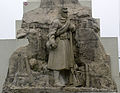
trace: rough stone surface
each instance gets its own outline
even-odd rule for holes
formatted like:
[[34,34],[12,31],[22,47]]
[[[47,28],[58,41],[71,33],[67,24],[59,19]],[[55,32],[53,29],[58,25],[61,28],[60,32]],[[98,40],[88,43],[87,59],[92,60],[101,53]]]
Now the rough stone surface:
[[[24,14],[23,18],[22,27],[18,34],[18,38],[27,38],[29,42],[27,46],[17,49],[11,56],[9,63],[9,67],[7,76],[6,81],[3,87],[3,93],[57,93],[76,93],[89,91],[94,92],[113,92],[117,90],[116,85],[112,79],[111,75],[110,60],[110,56],[106,54],[106,53],[103,47],[99,38],[99,33],[100,29],[99,26],[94,18],[92,18],[90,9],[86,7],[82,7],[79,5],[77,0],[74,3],[73,0],[42,0],[40,8],[34,10]],[[48,40],[48,36],[50,28],[54,19],[58,18],[58,12],[60,11],[60,7],[67,7],[69,15],[70,23],[74,24],[75,28],[75,32],[73,34],[73,50],[75,62],[77,66],[74,70],[76,76],[80,84],[80,86],[68,85],[64,87],[54,87],[54,81],[55,83],[53,72],[47,68],[49,51],[48,50],[46,46],[46,44]]]

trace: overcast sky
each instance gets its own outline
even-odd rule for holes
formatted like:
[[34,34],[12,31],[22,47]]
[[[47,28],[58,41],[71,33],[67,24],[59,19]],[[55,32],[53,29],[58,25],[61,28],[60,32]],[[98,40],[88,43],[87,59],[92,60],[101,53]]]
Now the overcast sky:
[[[120,36],[119,29],[119,21],[120,23],[119,16],[119,0],[92,0],[93,12],[93,17],[96,18],[100,18],[101,26],[101,36],[104,37],[118,37]],[[0,16],[0,39],[15,39],[16,35],[15,34],[15,20],[21,20],[23,15],[23,1],[27,1],[25,0],[1,0],[0,3],[0,13],[1,11]],[[119,48],[120,49],[120,45]],[[120,50],[119,51],[120,54]]]

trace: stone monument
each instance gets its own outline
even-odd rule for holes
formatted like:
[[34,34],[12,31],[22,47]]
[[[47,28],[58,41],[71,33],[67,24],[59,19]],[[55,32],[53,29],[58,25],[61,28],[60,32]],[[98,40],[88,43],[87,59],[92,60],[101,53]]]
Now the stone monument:
[[17,33],[17,38],[19,39],[23,38],[27,38],[29,42],[28,46],[21,47],[14,52],[11,56],[9,61],[9,65],[8,72],[3,88],[3,93],[71,93],[90,92],[88,91],[95,92],[116,92],[117,88],[115,83],[111,75],[110,61],[110,56],[106,54],[103,46],[101,43],[99,34],[100,30],[99,25],[96,20],[97,19],[92,18],[92,13],[90,8],[88,7],[81,6],[78,0],[41,0],[40,7],[34,10],[28,12],[24,14],[22,21],[21,29]]

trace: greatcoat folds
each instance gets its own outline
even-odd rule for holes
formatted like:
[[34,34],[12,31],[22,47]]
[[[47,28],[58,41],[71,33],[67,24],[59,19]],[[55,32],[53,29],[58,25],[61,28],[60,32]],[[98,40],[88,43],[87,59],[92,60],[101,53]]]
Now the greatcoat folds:
[[[72,68],[74,64],[74,56],[71,42],[70,42],[71,40],[69,39],[72,39],[70,33],[71,33],[73,29],[72,24],[70,24],[64,33],[59,36],[55,37],[55,40],[57,44],[57,48],[53,49],[55,50],[50,50],[48,64],[48,69],[55,70],[70,70],[71,66]],[[51,29],[50,30],[51,32],[50,33],[56,32],[61,28],[66,25],[64,24],[62,24],[59,20],[55,20],[52,25]],[[54,34],[55,36],[55,33]]]

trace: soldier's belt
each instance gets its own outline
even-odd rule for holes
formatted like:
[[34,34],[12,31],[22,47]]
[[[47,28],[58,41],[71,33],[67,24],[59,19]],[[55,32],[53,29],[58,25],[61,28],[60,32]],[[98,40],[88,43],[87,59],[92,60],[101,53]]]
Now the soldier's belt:
[[59,38],[62,40],[69,39],[71,38],[67,36],[60,36]]

